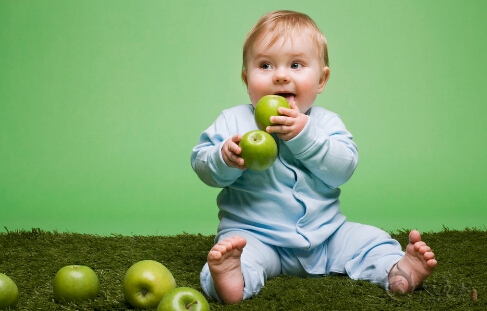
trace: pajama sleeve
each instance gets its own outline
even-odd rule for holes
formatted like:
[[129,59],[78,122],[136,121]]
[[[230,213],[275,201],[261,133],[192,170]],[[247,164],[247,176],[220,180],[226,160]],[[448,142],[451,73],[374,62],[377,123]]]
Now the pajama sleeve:
[[231,139],[232,134],[229,129],[223,112],[212,125],[201,134],[198,144],[193,148],[191,156],[191,164],[193,169],[201,180],[206,184],[213,187],[224,187],[233,183],[242,173],[240,169],[229,167],[222,158],[221,149],[224,143],[227,139]]
[[286,142],[286,144],[296,158],[301,161],[305,167],[322,181],[330,188],[337,188],[350,179],[358,163],[358,153],[356,144],[352,140],[352,135],[346,130],[345,126],[338,115],[325,113],[318,111],[317,114],[312,112],[305,127],[299,135]]

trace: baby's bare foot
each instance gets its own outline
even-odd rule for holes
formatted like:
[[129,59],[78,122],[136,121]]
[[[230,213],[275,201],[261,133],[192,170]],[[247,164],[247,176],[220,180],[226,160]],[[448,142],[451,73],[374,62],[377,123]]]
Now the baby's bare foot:
[[228,304],[239,303],[243,298],[244,281],[241,269],[241,263],[240,258],[247,241],[243,237],[235,236],[218,242],[210,251],[207,258],[210,271],[217,291],[222,301]]
[[397,292],[406,293],[414,291],[434,270],[437,264],[434,254],[429,246],[425,242],[421,241],[421,237],[419,232],[415,230],[410,232],[409,237],[410,242],[406,248],[405,254],[391,270],[389,273],[389,288],[391,292]]

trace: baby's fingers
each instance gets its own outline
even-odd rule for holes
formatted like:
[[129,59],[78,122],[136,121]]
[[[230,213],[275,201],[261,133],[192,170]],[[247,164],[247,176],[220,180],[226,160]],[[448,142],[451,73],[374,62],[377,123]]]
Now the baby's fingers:
[[294,100],[290,101],[292,102],[289,102],[291,109],[296,110],[300,111],[299,110],[299,109],[296,104]]
[[273,124],[276,124],[274,125],[269,127],[271,132],[275,132],[278,128],[279,126],[279,129],[283,127],[281,126],[292,126],[295,122],[295,118],[289,116],[284,115],[280,116],[274,116],[270,119]]
[[[236,146],[236,148],[237,146],[239,150],[241,148],[238,145],[242,138],[242,135],[238,134],[237,134],[233,136],[232,137],[232,141]],[[240,154],[240,150],[239,152],[236,154]]]
[[278,111],[282,116],[286,116],[295,118],[299,116],[300,112],[295,105],[294,108],[289,108],[279,107]]
[[244,166],[244,159],[242,158],[238,155],[234,153],[233,152],[230,156],[231,161],[237,165],[234,167],[240,168]]

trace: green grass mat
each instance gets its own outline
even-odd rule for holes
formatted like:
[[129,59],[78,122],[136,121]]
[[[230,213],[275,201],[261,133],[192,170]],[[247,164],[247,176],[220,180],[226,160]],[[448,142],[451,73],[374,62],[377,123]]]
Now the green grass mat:
[[[188,286],[201,290],[199,283],[199,273],[206,260],[207,253],[213,244],[213,237],[187,234],[174,236],[124,236],[114,235],[107,237],[82,234],[49,232],[34,229],[30,231],[0,233],[0,272],[7,274],[17,283],[21,296],[16,310],[134,310],[125,304],[122,293],[121,284],[125,272],[133,263],[145,259],[152,259],[163,263],[173,274],[179,286]],[[446,229],[437,233],[422,233],[423,239],[433,248],[439,263],[435,272],[415,293],[404,295],[393,295],[366,281],[354,281],[344,276],[331,276],[309,279],[282,276],[268,281],[260,294],[254,298],[232,306],[209,302],[212,310],[487,310],[487,230],[475,230],[455,231]],[[90,266],[100,278],[101,290],[99,296],[93,301],[63,305],[53,302],[52,281],[57,271],[62,267],[71,264],[80,264]],[[404,247],[408,238],[406,230],[392,234]],[[470,299],[473,287],[477,292],[477,301]]]

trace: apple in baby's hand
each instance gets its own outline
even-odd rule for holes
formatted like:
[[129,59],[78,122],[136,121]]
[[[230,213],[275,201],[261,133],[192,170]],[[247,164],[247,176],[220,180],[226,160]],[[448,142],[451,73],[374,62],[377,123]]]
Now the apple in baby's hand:
[[11,278],[4,274],[0,273],[0,310],[12,308],[16,306],[19,299],[19,293],[18,288],[14,281]]
[[265,131],[267,126],[275,125],[270,122],[270,116],[278,116],[280,115],[278,111],[278,107],[290,108],[288,101],[283,97],[279,95],[265,95],[256,103],[254,112],[254,116],[257,127],[261,130]]
[[83,301],[96,298],[99,292],[99,281],[97,276],[91,268],[81,265],[70,265],[62,268],[57,272],[53,282],[53,295],[56,301],[61,302]]
[[198,291],[192,288],[188,287],[179,287],[172,290],[165,295],[158,306],[157,311],[188,311],[186,310],[195,311],[209,311],[210,309],[209,305],[205,297]]
[[156,308],[165,294],[176,287],[176,282],[171,272],[162,264],[156,261],[150,260],[142,260],[132,265],[127,271],[122,284],[124,297],[127,302],[134,307],[139,308]]
[[259,130],[254,130],[244,134],[239,144],[241,151],[240,155],[244,160],[244,164],[248,169],[256,171],[261,171],[269,168],[274,162],[277,156],[278,148],[277,150],[277,145],[273,137],[267,132]]

